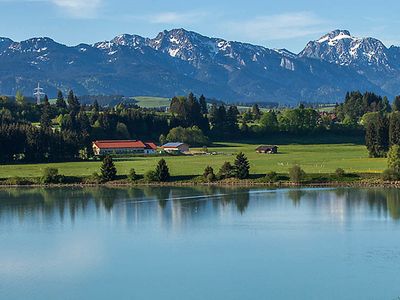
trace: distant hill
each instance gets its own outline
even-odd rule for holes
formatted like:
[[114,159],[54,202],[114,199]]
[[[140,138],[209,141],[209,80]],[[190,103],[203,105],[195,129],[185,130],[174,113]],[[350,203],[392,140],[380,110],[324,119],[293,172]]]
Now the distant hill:
[[57,89],[67,90],[72,89],[79,95],[123,95],[128,97],[136,95],[166,97],[186,94],[192,91],[196,94],[204,94],[208,97],[235,102],[276,102],[282,104],[294,104],[301,101],[312,102],[334,102],[342,100],[348,90],[367,90],[391,97],[400,93],[400,48],[393,46],[388,48],[379,40],[372,38],[355,38],[347,30],[335,30],[314,41],[309,42],[301,54],[295,54],[286,50],[270,49],[260,46],[208,37],[181,29],[160,32],[155,38],[146,38],[135,35],[124,34],[116,37],[110,41],[99,42],[92,45],[85,44],[69,47],[56,42],[49,38],[34,38],[20,42],[15,42],[7,38],[0,38],[0,94],[14,95],[17,90],[22,90],[24,94],[30,95],[39,81],[50,97],[55,97]]

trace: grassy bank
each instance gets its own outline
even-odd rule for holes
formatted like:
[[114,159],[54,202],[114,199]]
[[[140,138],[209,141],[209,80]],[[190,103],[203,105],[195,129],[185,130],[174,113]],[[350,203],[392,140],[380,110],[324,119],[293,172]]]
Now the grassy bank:
[[[234,161],[234,155],[241,151],[245,153],[250,162],[252,176],[262,176],[271,171],[287,174],[289,168],[294,164],[299,164],[309,174],[331,174],[338,168],[343,168],[347,173],[380,174],[386,167],[386,159],[375,159],[369,158],[365,146],[352,143],[344,144],[290,144],[280,145],[279,154],[273,155],[258,154],[254,150],[260,143],[216,143],[216,146],[207,149],[215,155],[171,156],[165,157],[172,175],[176,178],[190,178],[202,174],[204,169],[208,165],[212,166],[216,172],[225,161]],[[72,162],[41,164],[0,165],[0,178],[22,177],[29,178],[40,177],[46,167],[58,168],[60,174],[77,177],[85,177],[99,171],[101,162],[97,161]],[[115,163],[119,175],[127,175],[130,169],[134,168],[138,174],[142,175],[147,171],[154,168],[160,157],[134,157],[126,159],[116,159]]]

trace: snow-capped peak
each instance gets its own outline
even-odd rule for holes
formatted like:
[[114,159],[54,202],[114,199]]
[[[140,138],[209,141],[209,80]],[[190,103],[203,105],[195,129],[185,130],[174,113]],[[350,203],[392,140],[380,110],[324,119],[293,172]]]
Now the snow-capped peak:
[[333,63],[347,66],[352,65],[375,66],[379,68],[391,69],[388,57],[387,49],[381,41],[373,38],[361,38],[353,37],[348,30],[335,30],[323,36],[319,39],[308,43],[306,47],[300,54],[300,56],[321,59]]
[[345,30],[335,30],[323,36],[318,40],[315,42],[320,43],[327,43],[333,46],[339,41],[345,39],[349,39],[354,40],[355,38],[351,35],[349,31]]
[[137,35],[123,34],[114,38],[111,42],[117,45],[124,46],[133,47],[137,47],[145,43],[145,38],[142,37]]

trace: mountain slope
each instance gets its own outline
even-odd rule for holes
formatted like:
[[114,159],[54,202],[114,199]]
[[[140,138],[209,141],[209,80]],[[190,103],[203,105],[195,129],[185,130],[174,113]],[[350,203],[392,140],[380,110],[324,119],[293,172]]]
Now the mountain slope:
[[382,42],[374,38],[358,38],[351,35],[349,31],[343,30],[336,30],[323,36],[318,40],[309,42],[305,48],[298,56],[303,57],[312,58],[343,66],[347,66],[358,73],[364,76],[373,83],[379,86],[388,94],[397,94],[400,92],[399,87],[400,79],[400,52],[398,47],[387,48]]
[[[355,39],[346,31],[335,31],[311,43],[298,55],[284,49],[276,50],[244,43],[227,41],[219,38],[210,38],[181,28],[162,32],[152,39],[130,34],[120,35],[109,41],[99,42],[92,45],[82,44],[70,47],[58,43],[48,38],[34,38],[18,43],[6,38],[0,38],[0,93],[12,95],[19,89],[29,96],[38,81],[52,97],[58,88],[65,90],[72,88],[79,94],[108,94],[168,96],[193,92],[229,101],[274,101],[282,103],[296,103],[300,101],[312,101],[329,102],[341,100],[347,91],[356,89],[372,91],[390,96],[396,94],[400,52],[398,47],[387,48],[376,39]],[[386,80],[378,80],[379,75]]]

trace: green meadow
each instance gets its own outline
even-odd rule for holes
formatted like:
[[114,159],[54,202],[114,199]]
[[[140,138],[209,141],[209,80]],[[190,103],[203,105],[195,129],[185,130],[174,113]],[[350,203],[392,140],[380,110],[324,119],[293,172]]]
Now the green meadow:
[[137,97],[133,97],[137,102],[136,104],[141,107],[144,108],[156,108],[160,107],[169,106],[170,104],[170,99],[168,98],[157,97],[139,96],[135,96]]
[[[251,165],[251,174],[265,174],[271,171],[282,173],[287,173],[289,168],[295,164],[299,164],[307,173],[320,174],[332,173],[338,168],[343,168],[346,172],[357,173],[381,173],[386,167],[386,159],[369,158],[366,146],[352,143],[330,144],[287,144],[279,146],[279,154],[273,155],[256,153],[255,149],[260,144],[250,143],[215,143],[216,147],[209,147],[208,151],[214,155],[174,156],[165,156],[172,176],[190,176],[202,174],[204,169],[207,165],[212,166],[216,172],[225,161],[233,162],[236,154],[241,151],[246,154]],[[19,177],[39,177],[47,166],[58,168],[61,174],[69,176],[87,176],[99,171],[101,161],[89,161],[87,162],[71,162],[42,164],[0,165],[0,178]],[[160,157],[135,157],[126,159],[116,159],[115,162],[119,175],[126,175],[132,167],[139,174],[143,174],[147,171],[154,168]]]

